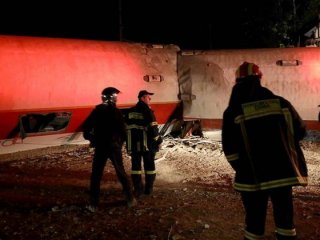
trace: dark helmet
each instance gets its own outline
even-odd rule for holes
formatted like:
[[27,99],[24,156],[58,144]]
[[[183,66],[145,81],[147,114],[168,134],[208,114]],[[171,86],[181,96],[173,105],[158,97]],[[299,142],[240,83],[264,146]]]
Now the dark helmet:
[[106,95],[106,96],[114,94],[117,94],[121,92],[117,89],[113,87],[109,87],[105,88],[102,92],[102,95]]
[[102,100],[103,102],[107,101],[116,102],[116,95],[121,92],[117,89],[113,87],[109,87],[105,88],[102,92]]

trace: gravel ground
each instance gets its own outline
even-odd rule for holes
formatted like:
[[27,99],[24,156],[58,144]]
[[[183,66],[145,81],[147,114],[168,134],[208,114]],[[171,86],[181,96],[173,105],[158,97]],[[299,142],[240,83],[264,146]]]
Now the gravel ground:
[[[154,194],[150,197],[145,196],[138,200],[138,205],[130,210],[126,206],[112,166],[109,161],[106,167],[101,188],[101,202],[98,212],[90,214],[84,210],[88,197],[87,193],[91,169],[92,150],[86,145],[57,147],[6,155],[0,157],[0,236],[0,240],[25,239],[119,239],[160,240],[167,239],[176,240],[183,239],[198,240],[203,239],[242,240],[244,215],[239,195],[232,189],[232,184],[234,172],[227,162],[221,148],[221,143],[218,139],[190,137],[181,140],[167,137],[164,142],[161,150],[156,157],[157,176]],[[309,172],[309,187],[294,187],[294,197],[297,231],[300,240],[313,240],[320,239],[319,227],[320,223],[320,134],[313,132],[301,143],[307,161]],[[266,240],[274,239],[273,228],[272,211],[269,207],[266,229]],[[130,158],[124,151],[124,162],[126,170],[130,172]]]

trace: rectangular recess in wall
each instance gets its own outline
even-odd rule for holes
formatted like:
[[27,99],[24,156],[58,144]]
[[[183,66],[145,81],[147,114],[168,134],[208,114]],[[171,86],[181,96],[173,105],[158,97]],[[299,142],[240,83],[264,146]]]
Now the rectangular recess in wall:
[[298,60],[279,60],[275,63],[279,66],[297,66],[302,65],[302,61]]

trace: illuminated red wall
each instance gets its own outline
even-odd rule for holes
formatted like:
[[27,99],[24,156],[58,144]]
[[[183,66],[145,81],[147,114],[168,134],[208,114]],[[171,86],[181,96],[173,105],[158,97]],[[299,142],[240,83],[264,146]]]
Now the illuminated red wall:
[[[143,89],[156,93],[152,99],[157,114],[160,122],[165,122],[172,110],[179,102],[177,96],[178,88],[176,63],[177,59],[177,47],[154,48],[148,45],[132,43],[50,38],[0,36],[0,81],[1,85],[0,98],[0,139],[4,139],[11,130],[16,126],[20,115],[28,113],[46,113],[54,111],[71,111],[73,115],[67,132],[76,131],[87,115],[89,110],[101,102],[101,92],[105,87],[113,86],[121,90],[118,99],[119,107],[136,104],[138,92]],[[163,82],[146,82],[143,77],[147,75],[162,75]]]

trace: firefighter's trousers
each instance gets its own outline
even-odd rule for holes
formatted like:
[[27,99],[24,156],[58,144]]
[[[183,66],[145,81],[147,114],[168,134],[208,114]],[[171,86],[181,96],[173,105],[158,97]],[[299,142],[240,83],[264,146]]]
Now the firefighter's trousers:
[[109,159],[111,160],[116,172],[118,179],[122,185],[123,191],[127,199],[132,199],[133,197],[132,188],[131,183],[126,173],[124,168],[123,163],[122,153],[120,149],[114,149],[111,153],[102,148],[96,148],[95,151],[92,164],[92,170],[90,182],[90,203],[95,206],[97,206],[99,202],[100,188],[101,181],[103,174],[104,169],[107,161]]
[[265,229],[266,218],[268,206],[268,200],[270,196],[273,210],[273,215],[276,229],[275,229],[277,240],[287,240],[296,239],[296,233],[293,220],[293,211],[292,186],[286,186],[267,190],[250,192],[241,192],[242,201],[245,209],[246,214],[245,221],[246,222],[245,237],[244,239],[254,240],[258,239],[262,239]]
[[[145,195],[146,194],[151,194],[153,190],[153,187],[156,175],[155,164],[155,152],[149,151],[145,152],[135,152],[131,153],[132,167],[131,171],[132,169],[131,175],[134,187],[134,190],[135,194],[139,196],[144,190]],[[143,166],[145,177],[145,187],[143,190],[142,175],[142,160],[143,162]]]

